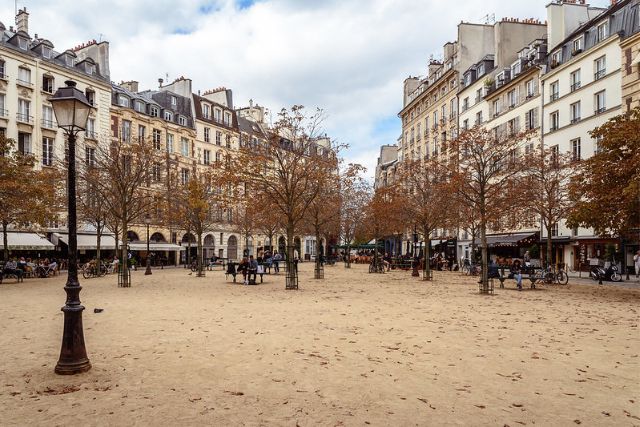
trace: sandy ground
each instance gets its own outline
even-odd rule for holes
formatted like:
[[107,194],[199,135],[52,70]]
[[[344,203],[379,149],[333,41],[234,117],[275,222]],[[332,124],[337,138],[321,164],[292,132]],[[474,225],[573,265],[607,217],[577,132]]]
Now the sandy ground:
[[516,292],[512,281],[492,297],[479,296],[473,280],[454,273],[437,273],[433,284],[411,278],[409,272],[368,275],[363,265],[347,271],[342,265],[326,268],[326,280],[311,280],[312,265],[302,265],[300,291],[284,291],[284,276],[269,276],[262,286],[230,285],[220,271],[208,272],[205,279],[189,276],[184,269],[156,270],[151,277],[135,271],[132,289],[117,289],[115,276],[81,281],[86,342],[93,369],[85,374],[65,378],[53,374],[62,334],[63,277],[0,284],[0,425],[64,425],[74,421],[82,425],[275,425],[293,426],[330,425],[489,425],[496,426],[539,425],[640,426],[640,333],[639,328],[640,290],[582,285],[557,286]]

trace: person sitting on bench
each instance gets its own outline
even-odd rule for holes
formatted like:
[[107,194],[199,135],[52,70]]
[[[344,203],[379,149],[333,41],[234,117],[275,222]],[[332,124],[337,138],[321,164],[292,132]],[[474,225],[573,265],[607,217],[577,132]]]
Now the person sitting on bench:
[[252,255],[249,258],[248,266],[247,271],[247,276],[248,276],[245,280],[245,284],[255,285],[256,283],[257,275],[258,263],[254,258]]
[[5,265],[4,264],[3,272],[5,276],[10,275],[16,276],[19,281],[23,280],[24,271],[20,269],[18,269],[18,264],[15,258],[11,259],[11,260],[7,261]]

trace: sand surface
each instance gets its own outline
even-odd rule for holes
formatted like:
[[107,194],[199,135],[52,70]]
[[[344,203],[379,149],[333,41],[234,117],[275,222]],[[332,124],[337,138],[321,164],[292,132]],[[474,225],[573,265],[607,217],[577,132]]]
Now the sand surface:
[[54,375],[62,333],[63,277],[1,284],[0,292],[0,425],[155,425],[159,426],[210,425],[336,426],[345,425],[485,425],[498,426],[539,425],[640,426],[640,333],[639,328],[640,290],[580,285],[544,287],[538,290],[515,291],[513,281],[490,297],[478,295],[473,279],[454,273],[437,272],[434,283],[425,283],[402,271],[370,276],[363,265],[347,270],[341,265],[326,268],[326,280],[312,280],[312,264],[301,265],[300,291],[284,291],[284,276],[268,276],[262,286],[230,285],[221,271],[208,272],[206,278],[191,276],[183,269],[155,270],[151,277],[134,271],[132,289],[118,289],[115,276],[81,281],[86,343],[93,368],[88,373],[71,377]]

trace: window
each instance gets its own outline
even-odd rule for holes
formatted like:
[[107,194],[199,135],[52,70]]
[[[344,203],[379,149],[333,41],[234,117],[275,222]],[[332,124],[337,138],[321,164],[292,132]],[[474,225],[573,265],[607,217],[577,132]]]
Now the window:
[[135,111],[144,113],[146,109],[145,108],[145,103],[141,101],[137,100],[136,100],[134,104],[134,107]]
[[162,168],[160,164],[158,163],[154,163],[152,167],[152,180],[155,182],[160,182],[162,178]]
[[164,119],[171,122],[173,119],[173,114],[169,111],[165,111],[164,114]]
[[559,51],[555,51],[557,52],[553,52],[551,56],[551,65],[550,63],[551,68],[555,68],[556,67],[560,64],[561,60],[561,52]]
[[42,56],[47,59],[50,59],[52,50],[47,46],[43,46],[42,49]]
[[551,228],[551,236],[554,237],[558,236],[558,224],[557,222],[553,224]]
[[[0,94],[0,117],[7,117],[8,113],[8,112],[5,107],[6,107],[6,95],[1,93]],[[2,134],[3,136],[5,135],[3,134]]]
[[576,138],[578,139],[571,140],[572,158],[573,161],[579,161],[581,158],[581,142],[580,138]]
[[439,112],[435,111],[433,113],[433,124],[434,128],[438,126],[438,113]]
[[595,72],[594,76],[594,80],[598,80],[605,76],[606,74],[606,56],[602,56],[594,61],[594,68]]
[[50,76],[46,75],[43,75],[42,82],[42,91],[48,93],[53,93],[54,83],[54,78]]
[[0,60],[0,77],[1,79],[5,79],[7,78],[6,71],[6,65],[4,60]]
[[606,91],[604,90],[599,92],[594,95],[594,105],[595,109],[594,113],[597,115],[598,114],[604,113],[606,109]]
[[166,148],[168,153],[173,153],[174,151],[174,138],[173,134],[167,133],[166,136]]
[[18,109],[17,120],[24,123],[31,123],[30,105],[30,101],[23,99],[19,99],[18,102]]
[[43,137],[42,142],[42,166],[53,166],[53,146],[54,142],[53,138]]
[[603,136],[600,135],[594,139],[594,155],[600,153],[600,146],[603,139]]
[[312,256],[316,255],[316,240],[305,240],[305,254],[308,254]]
[[206,127],[204,129],[204,141],[208,143],[210,142],[210,128]]
[[493,116],[496,117],[500,114],[500,107],[499,100],[494,100],[493,103]]
[[128,108],[130,106],[130,102],[129,98],[123,95],[118,95],[118,104],[119,106]]
[[95,92],[92,90],[88,89],[85,91],[85,95],[88,101],[91,105],[95,105]]
[[559,127],[559,111],[555,111],[555,112],[550,113],[550,131],[554,131],[558,129]]
[[463,112],[467,110],[469,107],[469,99],[467,96],[463,101],[462,110]]
[[27,133],[19,132],[18,135],[18,150],[21,154],[25,155],[32,154],[31,139],[31,134]]
[[94,167],[95,165],[95,148],[91,147],[85,147],[85,163],[87,167]]
[[138,125],[138,134],[137,132],[138,137],[138,141],[142,142],[145,140],[146,136],[146,127],[142,125]]
[[421,125],[422,124],[418,123],[416,128],[417,134],[417,138],[416,138],[418,141],[421,140]]
[[227,211],[227,221],[229,222],[233,222],[233,211],[230,207]]
[[476,92],[476,95],[475,102],[478,103],[482,100],[482,89],[478,89]]
[[526,81],[526,93],[527,98],[530,98],[534,96],[535,94],[535,83],[533,79]]
[[216,108],[214,110],[214,120],[219,123],[222,122],[222,112],[220,109]]
[[516,93],[515,88],[507,93],[507,97],[508,103],[509,108],[514,108],[516,104],[517,100],[516,99]]
[[161,149],[161,131],[158,129],[153,129],[152,134],[152,139],[153,147],[156,151]]
[[182,137],[181,140],[181,154],[186,157],[190,156],[189,155],[189,140],[186,138]]
[[205,165],[209,165],[210,163],[210,154],[211,154],[210,150],[204,150],[203,153],[203,164]]
[[466,118],[463,122],[462,129],[464,130],[468,130],[469,128],[469,120],[467,119]]
[[572,93],[581,87],[580,76],[580,69],[578,69],[570,74],[570,85],[571,83],[570,89]]
[[53,129],[55,128],[55,124],[53,116],[53,111],[52,107],[44,105],[43,104],[42,111],[42,126],[45,128],[49,129]]
[[596,42],[600,42],[607,38],[608,36],[608,22],[604,22],[597,26],[597,37]]
[[177,98],[175,96],[171,96],[171,104],[174,108],[177,104]]
[[507,124],[508,132],[509,136],[514,136],[519,130],[519,124],[517,118],[516,118],[509,120]]
[[122,120],[121,135],[121,140],[125,142],[130,142],[131,134],[131,121],[126,120]]
[[221,161],[221,154],[220,152],[216,152],[215,157],[215,159],[216,163],[220,163]]
[[216,132],[216,145],[220,146],[221,145],[222,133],[223,132],[217,131]]
[[556,143],[556,145],[550,147],[550,154],[551,162],[555,165],[559,164],[558,163],[559,157],[559,147]]
[[178,119],[178,123],[182,126],[186,126],[187,124],[187,119],[185,117],[181,116],[179,116]]
[[231,113],[229,112],[225,112],[224,115],[224,124],[227,126],[231,126]]
[[210,106],[207,104],[202,104],[202,112],[203,116],[205,119],[209,119],[210,117]]
[[18,83],[24,85],[31,86],[31,70],[27,68],[23,67],[19,67],[18,72]]
[[579,38],[574,40],[572,44],[572,55],[574,55],[578,54],[582,52],[582,37]]
[[559,97],[559,81],[556,81],[550,84],[550,102],[552,102],[558,99]]
[[538,124],[537,123],[537,109],[531,109],[525,113],[526,129],[528,130],[532,130],[536,128]]
[[521,73],[522,70],[521,65],[522,65],[520,60],[519,60],[511,66],[511,76],[515,77],[516,76]]
[[476,120],[475,124],[478,125],[482,124],[483,122],[483,120],[482,111],[478,111],[480,112],[476,113]]
[[150,115],[154,117],[159,117],[159,108],[156,106],[151,106],[150,109]]
[[442,105],[441,110],[441,119],[444,123],[445,118],[446,120],[447,111],[447,107],[446,105]]
[[226,148],[231,148],[231,135],[227,134],[225,136]]
[[96,139],[95,124],[95,119],[91,118],[90,117],[87,121],[87,127],[85,131],[85,137],[88,138],[92,139]]
[[183,185],[186,185],[189,181],[189,170],[185,168],[182,168],[181,171],[181,181]]
[[580,101],[570,105],[570,114],[571,122],[572,124],[577,122],[581,120],[581,106]]
[[457,98],[453,98],[450,102],[450,118],[453,119],[457,114]]

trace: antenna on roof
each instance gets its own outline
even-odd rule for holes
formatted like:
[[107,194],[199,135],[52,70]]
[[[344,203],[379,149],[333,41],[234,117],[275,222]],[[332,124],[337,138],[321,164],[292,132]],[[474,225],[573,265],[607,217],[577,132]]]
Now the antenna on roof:
[[491,14],[488,14],[481,19],[481,21],[483,21],[485,25],[490,25],[495,24],[496,19],[495,18],[495,13]]
[[99,34],[99,43],[101,43],[103,38],[104,34],[100,33]]

